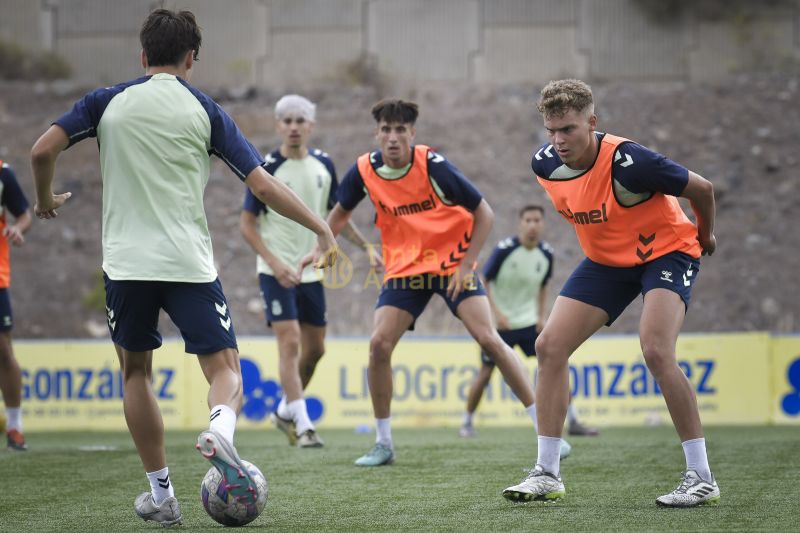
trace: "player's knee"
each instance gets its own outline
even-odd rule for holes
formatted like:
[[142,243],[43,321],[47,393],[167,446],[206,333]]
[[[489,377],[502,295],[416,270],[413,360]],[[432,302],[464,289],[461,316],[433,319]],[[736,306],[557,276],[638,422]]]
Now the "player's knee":
[[672,350],[655,343],[652,344],[643,344],[642,348],[643,356],[648,368],[656,379],[666,371],[675,366],[675,358]]
[[477,332],[474,336],[475,339],[485,353],[488,354],[494,361],[499,354],[503,353],[505,344],[494,329],[486,328],[487,329]]
[[122,369],[123,378],[126,382],[132,379],[149,377],[149,371],[147,362],[142,358],[136,358],[130,357],[125,360],[125,363]]
[[537,358],[539,364],[547,364],[558,361],[562,359],[567,359],[569,356],[560,344],[557,338],[554,336],[543,333],[538,336],[535,343],[535,350]]
[[281,358],[299,358],[300,344],[299,338],[291,336],[279,338],[279,354]]
[[370,341],[370,360],[376,363],[388,364],[390,360],[393,344],[390,339],[380,335],[374,335]]

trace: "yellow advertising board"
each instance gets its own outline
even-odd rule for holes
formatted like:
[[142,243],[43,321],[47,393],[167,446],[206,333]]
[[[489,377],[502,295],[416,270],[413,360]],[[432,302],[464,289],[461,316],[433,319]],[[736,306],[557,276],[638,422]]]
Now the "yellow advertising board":
[[772,392],[770,404],[772,408],[771,417],[773,422],[779,424],[791,424],[800,425],[800,336],[782,336],[773,338],[772,345]]
[[[788,368],[799,352],[797,339],[773,339],[767,334],[682,335],[678,345],[678,359],[696,394],[703,421],[707,424],[760,424],[782,416],[781,422],[795,421],[791,415],[775,411],[775,395],[791,396],[788,405],[792,410],[792,388],[786,379]],[[23,371],[23,408],[26,429],[126,429],[122,409],[122,380],[113,346],[108,342],[19,342],[14,346]],[[576,408],[592,425],[609,426],[669,423],[669,417],[659,389],[643,361],[637,336],[598,336],[582,346],[570,361],[571,386]],[[460,422],[470,384],[480,365],[477,344],[468,340],[418,340],[411,337],[400,342],[393,357],[394,389],[392,416],[395,427],[457,426]],[[306,394],[310,417],[321,427],[356,428],[373,422],[367,379],[368,340],[331,340]],[[207,425],[206,383],[195,357],[184,353],[181,341],[169,341],[154,354],[154,388],[168,428],[201,428]],[[277,346],[272,338],[241,338],[240,343],[245,398],[239,427],[262,427],[282,395],[277,372]],[[507,426],[531,424],[524,410],[496,371],[477,412],[477,426]],[[524,360],[532,381],[536,378],[536,359]],[[772,369],[773,359],[783,366],[783,370]]]

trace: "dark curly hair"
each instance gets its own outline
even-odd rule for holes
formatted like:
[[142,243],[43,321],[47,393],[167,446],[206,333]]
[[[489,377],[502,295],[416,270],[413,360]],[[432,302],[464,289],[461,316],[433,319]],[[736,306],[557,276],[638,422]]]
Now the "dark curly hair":
[[376,122],[384,121],[388,123],[397,123],[414,125],[419,113],[417,104],[399,99],[383,99],[372,107],[372,114]]

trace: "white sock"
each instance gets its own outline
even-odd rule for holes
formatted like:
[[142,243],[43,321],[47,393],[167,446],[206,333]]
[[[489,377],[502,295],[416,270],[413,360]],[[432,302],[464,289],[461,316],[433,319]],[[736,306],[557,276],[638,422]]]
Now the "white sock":
[[539,435],[538,438],[538,448],[537,465],[541,466],[545,471],[558,476],[560,469],[560,456],[561,438],[544,436]]
[[376,443],[392,448],[391,423],[391,417],[380,419],[376,418]]
[[307,410],[307,406],[304,398],[301,397],[300,399],[289,402],[286,409],[290,412],[291,416],[295,423],[295,430],[297,435],[301,435],[310,429],[312,430],[315,428],[310,420]]
[[532,420],[533,422],[534,427],[538,434],[538,424],[537,419],[536,408],[535,404],[531,404],[531,405],[525,408],[526,411]]
[[22,432],[22,426],[21,407],[11,408],[6,407],[7,422],[6,431],[9,431],[15,429],[20,432]]
[[569,423],[571,424],[577,422],[577,413],[572,403],[570,402],[567,409],[567,418]]
[[216,431],[225,438],[232,444],[233,442],[237,416],[233,409],[226,405],[220,404],[212,408],[210,412],[210,422],[209,429]]
[[462,425],[465,426],[472,426],[473,420],[473,413],[467,412],[465,411],[463,416]]
[[174,496],[174,490],[169,477],[169,471],[168,467],[165,467],[158,471],[146,473],[148,479],[151,487],[151,492],[156,505],[160,505],[166,498]]
[[703,479],[710,482],[712,478],[708,462],[705,441],[704,437],[685,441],[682,444],[686,460],[687,470],[693,470]]
[[285,394],[281,399],[276,410],[276,414],[281,418],[287,420],[292,419],[291,413],[288,408]]

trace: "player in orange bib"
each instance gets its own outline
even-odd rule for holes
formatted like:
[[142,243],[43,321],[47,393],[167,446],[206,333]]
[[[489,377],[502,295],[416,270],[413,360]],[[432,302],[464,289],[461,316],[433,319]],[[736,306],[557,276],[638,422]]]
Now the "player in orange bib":
[[376,225],[380,229],[385,270],[384,281],[375,312],[368,371],[369,387],[376,421],[377,435],[375,446],[354,463],[359,466],[378,466],[393,463],[395,456],[390,427],[390,407],[393,389],[391,359],[393,350],[404,333],[409,330],[434,294],[439,294],[501,371],[506,381],[525,407],[535,424],[536,418],[532,385],[519,359],[500,337],[493,326],[489,303],[475,271],[477,257],[492,225],[493,211],[471,183],[445,158],[424,145],[413,145],[418,108],[416,104],[399,100],[384,100],[373,106],[372,113],[377,123],[375,134],[381,150],[362,155],[344,177],[337,191],[337,202],[327,220],[335,235],[345,227],[356,204],[368,195],[376,210]]
[[[10,245],[21,246],[25,241],[23,234],[30,228],[32,220],[28,207],[28,203],[18,183],[14,172],[8,164],[0,160],[0,389],[3,398],[7,420],[0,419],[0,426],[5,425],[8,450],[23,451],[27,449],[23,433],[21,404],[22,394],[21,370],[13,351],[12,340],[13,317],[10,298],[10,281],[11,277],[10,254]],[[13,221],[7,219],[7,213],[11,214]]]
[[[566,282],[536,343],[539,367],[537,398],[540,436],[536,466],[522,483],[505,489],[504,496],[513,501],[545,500],[563,497],[566,493],[559,472],[559,443],[569,398],[568,360],[572,353],[603,325],[610,325],[641,292],[645,301],[639,328],[642,354],[662,393],[685,452],[687,468],[677,489],[656,499],[658,506],[685,507],[717,503],[721,494],[709,466],[694,390],[676,362],[676,343],[699,269],[699,256],[713,253],[717,244],[713,232],[715,209],[713,187],[709,181],[662,156],[624,138],[598,132],[590,86],[579,80],[552,81],[543,88],[538,104],[550,142],[535,150],[531,167],[559,213],[573,225],[586,257]],[[696,218],[696,225],[685,216],[675,197],[688,198]]]

